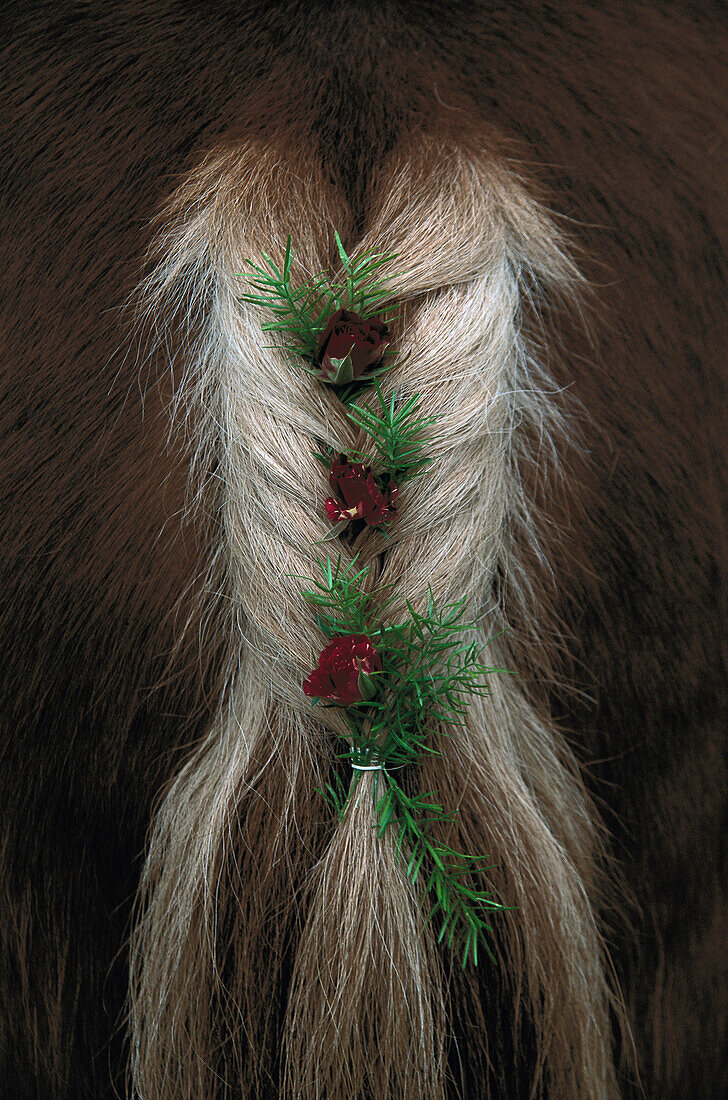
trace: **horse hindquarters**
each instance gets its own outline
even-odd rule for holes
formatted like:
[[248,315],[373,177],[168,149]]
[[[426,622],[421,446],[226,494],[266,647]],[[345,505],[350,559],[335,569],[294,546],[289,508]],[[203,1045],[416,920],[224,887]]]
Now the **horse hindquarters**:
[[[146,832],[154,816],[159,837],[187,777],[212,784],[221,777],[192,747],[204,734],[215,736],[221,700],[230,698],[230,591],[244,610],[249,594],[229,546],[233,518],[219,525],[220,494],[240,467],[200,413],[223,397],[232,417],[237,369],[208,336],[231,270],[217,261],[251,239],[264,246],[291,229],[315,260],[330,258],[332,222],[349,242],[402,240],[416,264],[412,348],[424,365],[475,302],[489,335],[500,322],[510,353],[484,359],[477,329],[462,337],[476,386],[492,363],[500,380],[505,448],[485,448],[497,405],[481,425],[481,452],[502,472],[479,520],[499,534],[483,559],[510,624],[520,691],[499,701],[499,720],[478,761],[506,738],[511,770],[510,792],[475,824],[514,892],[539,843],[565,851],[569,891],[585,890],[596,906],[592,824],[554,714],[585,765],[630,891],[642,908],[636,938],[616,916],[608,933],[649,1089],[719,1095],[721,877],[704,857],[719,829],[725,788],[719,734],[723,723],[721,256],[716,240],[722,208],[711,168],[722,149],[714,140],[698,158],[692,133],[718,133],[715,27],[643,11],[638,4],[624,22],[583,5],[545,21],[510,4],[508,11],[469,13],[466,29],[449,13],[293,16],[283,6],[264,17],[233,13],[200,26],[192,9],[161,12],[154,25],[119,4],[112,11],[78,10],[52,24],[17,20],[13,53],[3,67],[12,143],[4,150],[6,394],[2,406],[5,602],[4,923],[7,1095],[99,1096],[126,1056],[119,1030],[127,980],[123,950]],[[494,1086],[521,1094],[547,1049],[545,1076],[575,1074],[567,1087],[604,1091],[608,1076],[575,1013],[547,1017],[570,971],[584,968],[553,875],[553,967],[539,976],[532,969],[544,951],[522,899],[503,940],[508,965],[458,989],[448,1009],[457,1042],[442,1047],[481,1080],[487,1034]],[[216,993],[202,1006],[204,1041],[245,1081],[275,1079],[293,959],[282,923],[281,963],[266,1012],[253,989],[261,947],[231,904],[220,925],[235,947],[227,959],[254,1025],[254,1050],[237,1042]],[[257,857],[271,841],[245,758],[228,793],[242,834],[212,856],[233,897],[225,857],[251,847],[254,909],[276,883]],[[310,743],[289,724],[289,785],[259,780],[299,817],[301,846],[288,854],[301,875],[317,856]],[[540,179],[548,206],[574,219],[569,232],[579,265],[597,288],[596,347],[586,341],[575,314],[573,277],[558,273],[559,236],[520,173]],[[139,284],[155,294],[154,279],[170,277],[157,317],[164,330],[149,360],[118,307]],[[209,507],[183,516],[190,450],[166,446],[168,409],[190,399],[197,459],[196,482]],[[173,818],[180,869],[210,821],[204,797]],[[174,981],[204,1003],[210,957],[186,946]],[[520,975],[531,975],[518,1070],[511,1066],[513,1006]],[[497,821],[511,797],[529,810],[511,838]],[[545,443],[553,444],[565,478],[544,484]],[[175,868],[158,845],[146,871],[175,881]],[[432,779],[460,798],[462,779],[453,762]],[[203,1047],[184,1088],[206,1090]],[[150,241],[174,243],[177,252],[154,252],[143,284],[143,256]],[[195,916],[195,893],[180,879],[175,901]],[[207,170],[206,194],[222,220],[202,225],[210,204],[195,187]],[[238,165],[258,149],[257,188]],[[219,356],[195,376],[202,346]],[[147,1048],[163,1073],[168,1053]]]

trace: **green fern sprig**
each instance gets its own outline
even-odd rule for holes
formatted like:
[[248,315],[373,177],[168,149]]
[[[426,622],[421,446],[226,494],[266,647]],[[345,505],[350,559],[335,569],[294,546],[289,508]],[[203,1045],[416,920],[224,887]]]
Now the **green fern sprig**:
[[[478,887],[478,877],[491,869],[484,858],[462,854],[443,840],[456,818],[439,803],[436,792],[410,795],[392,774],[393,770],[418,764],[426,755],[439,754],[436,741],[463,722],[469,699],[489,693],[484,678],[497,670],[482,663],[482,648],[473,639],[476,624],[467,620],[464,600],[437,607],[431,593],[424,613],[407,604],[409,617],[405,622],[389,623],[386,617],[394,596],[379,588],[376,611],[366,587],[367,569],[358,569],[355,561],[346,566],[327,557],[318,562],[322,574],[303,595],[316,610],[320,630],[330,638],[365,634],[376,651],[377,663],[365,677],[360,663],[361,699],[343,710],[351,734],[338,758],[355,765],[374,763],[374,808],[380,837],[390,828],[396,831],[395,848],[412,883],[419,883],[430,902],[426,921],[439,921],[438,940],[459,951],[464,968],[470,959],[477,965],[479,944],[492,956],[486,937],[493,931],[489,922],[492,912],[504,909],[489,890]],[[306,372],[319,378],[317,355],[321,337],[333,313],[346,308],[365,320],[391,320],[392,280],[403,277],[381,272],[397,255],[370,250],[354,260],[334,233],[344,278],[333,282],[324,271],[295,287],[290,280],[295,255],[289,235],[281,268],[264,252],[260,264],[245,260],[249,290],[239,300],[266,310],[272,317],[262,329],[285,337],[284,348]],[[418,474],[431,460],[424,449],[436,418],[420,416],[420,396],[416,393],[398,407],[396,394],[385,400],[376,378],[394,365],[387,351],[388,360],[356,379],[342,370],[332,382],[351,422],[369,437],[377,454],[353,453],[348,459],[374,466],[375,480],[391,506],[396,497],[392,488]],[[342,816],[363,773],[356,770],[347,790],[338,775],[320,792]],[[373,382],[378,405],[352,404],[352,398]],[[331,455],[318,455],[328,465]]]
[[342,565],[340,555],[335,564],[328,557],[316,559],[324,580],[293,575],[295,579],[310,581],[314,587],[303,592],[304,599],[318,609],[319,626],[329,638],[341,634],[363,634],[368,621],[368,602],[372,596],[363,590],[362,583],[369,572],[369,566],[356,571],[356,559],[348,565]]
[[[364,319],[370,319],[386,312],[391,320],[391,311],[381,305],[390,295],[388,284],[397,277],[394,273],[384,277],[374,277],[380,268],[397,258],[398,253],[379,253],[373,250],[362,253],[358,259],[352,260],[346,252],[339,235],[335,230],[334,235],[340,259],[346,272],[346,280],[342,287],[345,291],[348,308],[356,312]],[[337,300],[344,301],[343,292]]]
[[262,253],[265,268],[248,260],[243,261],[255,275],[244,272],[237,273],[238,277],[246,278],[255,293],[242,294],[238,300],[263,308],[274,314],[275,320],[262,325],[262,331],[284,333],[293,338],[293,343],[284,346],[288,351],[308,359],[314,359],[319,337],[335,301],[335,289],[328,286],[323,275],[316,276],[300,287],[292,288],[290,273],[295,254],[292,250],[292,237],[288,235],[282,271],[266,252]]
[[[244,261],[248,271],[235,273],[237,277],[246,279],[253,292],[240,295],[238,300],[266,310],[274,315],[274,319],[262,325],[262,331],[282,333],[291,339],[283,348],[292,355],[314,362],[319,340],[331,314],[342,308],[349,308],[366,321],[385,314],[390,320],[393,312],[383,304],[390,295],[388,285],[396,276],[392,274],[382,277],[378,275],[380,269],[397,257],[395,253],[379,253],[370,249],[355,260],[349,257],[336,231],[336,245],[346,275],[343,282],[333,282],[326,272],[318,273],[296,288],[291,284],[291,267],[296,255],[292,248],[292,237],[288,235],[282,269],[266,252],[262,253],[262,265],[249,260]],[[377,371],[369,373],[363,383],[383,372],[381,366]],[[317,372],[302,365],[302,369],[313,375]]]
[[[375,387],[381,415],[369,406],[349,404],[346,411],[348,418],[371,438],[383,468],[398,486],[416,474],[433,459],[424,456],[422,452],[426,442],[431,444],[433,436],[425,436],[426,430],[437,422],[437,417],[423,417],[418,415],[420,400],[420,394],[413,395],[397,409],[396,392],[386,401],[378,384],[375,380]],[[351,457],[361,460],[368,456],[357,454]]]
[[433,792],[412,797],[385,770],[386,792],[376,804],[380,837],[389,828],[397,828],[396,850],[402,859],[408,854],[406,872],[412,883],[418,883],[421,871],[425,880],[424,891],[434,903],[426,919],[426,923],[440,916],[439,942],[446,940],[451,950],[458,943],[463,969],[471,955],[475,966],[478,962],[478,944],[482,944],[491,961],[496,961],[486,937],[494,932],[489,920],[491,914],[506,909],[489,890],[476,887],[474,883],[476,877],[493,869],[486,859],[463,854],[446,844],[434,841],[430,834],[431,825],[451,823],[454,816],[446,813],[440,803],[427,800],[437,793]]
[[[403,483],[421,472],[433,459],[423,454],[426,444],[431,444],[435,437],[426,430],[437,422],[437,417],[424,417],[419,415],[420,394],[415,394],[398,408],[396,390],[387,401],[382,393],[379,383],[375,380],[374,385],[381,415],[370,406],[350,405],[345,408],[348,418],[371,438],[374,444],[375,456],[359,451],[348,452],[348,460],[372,467],[381,492],[385,493],[392,482],[400,490]],[[326,453],[313,452],[328,470],[336,457],[336,452],[330,449]],[[335,527],[323,541],[330,541],[340,533]],[[385,524],[379,526],[380,533],[386,538],[388,533]]]
[[[457,601],[438,609],[431,594],[424,614],[408,603],[409,619],[401,624],[385,624],[383,617],[393,597],[385,599],[376,613],[369,610],[370,597],[363,587],[369,568],[357,569],[356,561],[346,566],[328,559],[318,561],[324,578],[303,594],[317,608],[320,626],[329,637],[364,633],[371,639],[381,662],[381,670],[371,676],[376,685],[375,697],[347,706],[345,713],[352,737],[338,758],[354,764],[375,761],[381,765],[381,772],[375,773],[375,808],[380,836],[390,827],[397,830],[396,848],[413,883],[422,880],[432,908],[427,919],[440,919],[439,938],[460,950],[464,967],[470,957],[476,965],[479,943],[491,955],[486,936],[492,931],[489,919],[493,912],[505,908],[488,890],[476,887],[477,876],[489,869],[486,859],[463,854],[432,837],[432,829],[455,820],[436,799],[436,791],[410,796],[391,774],[391,770],[419,763],[425,755],[440,754],[432,740],[444,734],[442,723],[450,728],[462,722],[469,697],[490,694],[483,677],[500,670],[481,663],[481,648],[469,638],[476,624],[465,620],[465,601]],[[356,770],[348,795],[328,784],[324,793],[340,816],[344,813],[361,775]],[[384,793],[379,793],[379,781],[386,783]]]

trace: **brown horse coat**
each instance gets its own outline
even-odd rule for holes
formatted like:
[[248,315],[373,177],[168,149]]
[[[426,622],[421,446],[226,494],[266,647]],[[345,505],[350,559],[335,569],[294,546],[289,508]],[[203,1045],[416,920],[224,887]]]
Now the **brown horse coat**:
[[[513,551],[524,576],[494,566],[492,589],[507,611],[525,692],[581,766],[606,858],[591,844],[584,876],[635,1041],[598,1025],[617,1073],[590,1082],[588,1064],[568,1068],[569,1022],[555,1023],[561,1068],[551,1076],[533,999],[513,1029],[520,974],[481,966],[476,991],[455,985],[443,1049],[448,1095],[606,1095],[726,1096],[725,635],[726,498],[725,119],[725,19],[718,5],[574,2],[561,4],[250,3],[121,2],[5,5],[2,56],[1,421],[2,655],[0,974],[0,1095],[6,1099],[110,1097],[128,1081],[128,945],[149,832],[162,796],[212,724],[229,681],[229,612],[221,582],[219,515],[208,506],[185,508],[193,443],[169,431],[184,402],[205,402],[203,389],[188,388],[187,354],[209,306],[191,312],[183,293],[158,316],[167,333],[150,342],[135,320],[140,285],[219,188],[226,195],[220,240],[237,217],[256,220],[258,237],[313,234],[320,216],[354,247],[381,218],[396,164],[415,174],[412,194],[438,196],[454,180],[457,155],[478,165],[484,195],[491,169],[511,258],[523,255],[511,325],[532,334],[553,384],[538,397],[569,425],[555,434],[562,478],[540,479],[538,462],[521,471],[524,490],[538,519],[539,543]],[[199,1057],[213,1065],[220,1096],[276,1095],[295,947],[286,941],[273,985],[245,1019],[266,1020],[259,1033],[212,1035]],[[560,296],[555,254],[561,241],[592,287]],[[559,807],[537,791],[532,796],[578,870],[580,839],[558,836]],[[545,618],[533,639],[525,599],[508,600],[530,580]],[[204,500],[220,458],[207,443],[197,482]],[[211,1095],[189,1078],[144,1097]],[[249,989],[268,964],[261,944],[247,960]],[[242,834],[255,855],[255,828],[241,798]],[[424,257],[430,247],[427,202],[420,213]],[[277,180],[293,195],[286,225]],[[516,868],[519,853],[503,850],[494,858]],[[248,189],[236,207],[235,189],[245,173]],[[359,1095],[388,1095],[366,1080]],[[536,228],[549,224],[543,259]]]

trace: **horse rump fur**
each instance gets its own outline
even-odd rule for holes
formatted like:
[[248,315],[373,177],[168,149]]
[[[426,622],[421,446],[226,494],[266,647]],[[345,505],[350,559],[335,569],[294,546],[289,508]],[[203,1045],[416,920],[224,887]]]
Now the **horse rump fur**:
[[[2,76],[6,109],[3,258],[3,673],[0,1096],[220,1100],[235,1097],[361,1098],[723,1096],[726,1090],[725,758],[725,329],[720,71],[721,15],[630,4],[608,13],[583,1],[547,15],[529,5],[292,5],[182,5],[61,5],[34,15],[17,6]],[[432,931],[388,835],[371,829],[371,776],[340,821],[317,793],[335,772],[340,714],[311,706],[300,690],[324,640],[301,594],[326,534],[326,474],[311,452],[365,446],[334,395],[297,370],[261,331],[264,313],[239,301],[243,261],[296,244],[295,277],[338,267],[334,228],[350,252],[395,251],[396,360],[383,392],[421,396],[423,414],[439,418],[428,471],[409,485],[384,555],[376,538],[341,546],[342,559],[370,566],[368,584],[397,594],[387,614],[466,596],[493,663],[510,668],[412,779],[458,812],[443,841],[492,858],[487,883],[510,909],[494,918],[494,959],[464,971]]]

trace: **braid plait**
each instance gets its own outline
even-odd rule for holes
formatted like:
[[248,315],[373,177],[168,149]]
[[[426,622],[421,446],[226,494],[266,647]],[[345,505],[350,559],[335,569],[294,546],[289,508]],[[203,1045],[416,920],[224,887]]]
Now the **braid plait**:
[[[135,1096],[189,1100],[239,1094],[321,1098],[443,1097],[458,1086],[447,1079],[454,1002],[472,1005],[485,1066],[489,1039],[478,1000],[489,979],[453,973],[390,835],[374,829],[373,775],[363,775],[342,819],[336,821],[320,795],[348,728],[338,708],[312,707],[300,687],[326,640],[302,593],[325,552],[369,570],[364,582],[394,623],[427,606],[465,598],[490,663],[513,668],[508,619],[528,618],[532,649],[541,636],[534,591],[520,580],[519,545],[539,556],[538,519],[530,505],[526,473],[557,460],[568,424],[527,315],[535,298],[541,311],[576,300],[580,279],[552,222],[499,154],[469,143],[419,133],[392,153],[373,186],[366,222],[353,256],[370,249],[397,253],[403,270],[391,283],[397,365],[381,381],[383,397],[420,395],[422,415],[436,418],[424,473],[405,486],[388,540],[367,528],[353,540],[319,545],[331,530],[323,508],[329,481],[314,451],[365,452],[372,442],[349,420],[337,395],[296,368],[276,337],[263,335],[264,311],[238,300],[244,260],[267,251],[279,260],[289,231],[300,245],[293,280],[334,266],[333,229],[353,235],[354,218],[319,166],[299,153],[235,147],[213,155],[172,195],[139,298],[150,329],[174,316],[185,365],[174,409],[193,447],[194,492],[219,526],[217,576],[227,598],[227,687],[216,722],[166,793],[151,839],[133,944],[132,1015]],[[416,786],[435,791],[457,818],[442,829],[441,841],[493,857],[488,884],[511,909],[496,921],[493,940],[500,980],[509,990],[514,1032],[528,1019],[536,1049],[527,1094],[604,1098],[616,1095],[605,1021],[610,995],[597,922],[598,844],[594,821],[575,763],[559,732],[515,675],[491,676],[491,697],[473,700],[462,725],[433,729],[441,755],[424,759]],[[515,608],[504,606],[497,576],[507,575]]]

